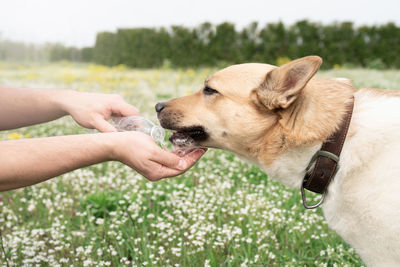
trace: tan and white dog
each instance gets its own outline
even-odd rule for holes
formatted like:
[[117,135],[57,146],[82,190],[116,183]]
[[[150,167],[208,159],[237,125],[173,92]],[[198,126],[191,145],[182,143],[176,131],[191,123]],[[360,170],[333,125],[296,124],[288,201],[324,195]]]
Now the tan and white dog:
[[163,127],[176,130],[169,140],[179,146],[204,146],[224,149],[235,153],[245,159],[257,164],[271,177],[290,187],[300,188],[308,164],[313,155],[320,149],[322,143],[336,131],[346,112],[346,104],[355,96],[353,116],[340,158],[340,168],[327,190],[327,195],[322,208],[328,224],[354,248],[368,266],[400,266],[400,93],[395,91],[372,89],[363,89],[357,90],[348,83],[336,80],[313,77],[322,62],[321,58],[313,55],[290,62],[280,67],[254,63],[234,65],[219,71],[207,79],[203,88],[194,94],[156,105],[159,121]]

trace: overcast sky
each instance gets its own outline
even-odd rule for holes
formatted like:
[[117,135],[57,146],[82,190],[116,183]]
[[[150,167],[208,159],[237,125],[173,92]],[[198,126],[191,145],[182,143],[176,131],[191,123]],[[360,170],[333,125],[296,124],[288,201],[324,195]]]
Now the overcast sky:
[[291,24],[301,19],[307,19],[318,22],[329,23],[335,21],[354,21],[357,25],[366,24],[382,24],[390,21],[400,25],[400,0],[276,0],[271,1],[267,0],[204,0],[198,1],[178,0],[29,0],[0,0],[0,38],[34,43],[57,42],[80,47],[94,45],[96,33],[102,31],[114,31],[118,28],[135,27],[167,26],[174,25],[195,26],[206,21],[214,23],[220,23],[226,21],[233,22],[240,28],[256,20],[262,26],[267,22],[276,22],[280,20],[287,24]]

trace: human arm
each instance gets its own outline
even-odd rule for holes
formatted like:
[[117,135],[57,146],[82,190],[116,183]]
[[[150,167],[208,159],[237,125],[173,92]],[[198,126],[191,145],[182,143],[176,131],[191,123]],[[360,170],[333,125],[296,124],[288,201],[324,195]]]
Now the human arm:
[[37,138],[6,141],[0,142],[0,191],[4,191],[32,185],[76,169],[105,161],[116,160],[121,162],[136,170],[150,180],[155,181],[167,177],[177,176],[188,169],[204,154],[205,150],[201,149],[182,157],[161,149],[149,136],[139,132],[117,132],[115,133],[105,133]]
[[71,90],[24,89],[22,88],[15,88],[0,86],[0,130],[4,130],[13,129],[54,120],[66,115],[71,115],[76,122],[82,126],[91,129],[95,128],[102,132],[112,132],[117,130],[106,120],[113,114],[121,116],[130,116],[139,114],[138,110],[134,107],[128,104],[119,95],[80,92]]

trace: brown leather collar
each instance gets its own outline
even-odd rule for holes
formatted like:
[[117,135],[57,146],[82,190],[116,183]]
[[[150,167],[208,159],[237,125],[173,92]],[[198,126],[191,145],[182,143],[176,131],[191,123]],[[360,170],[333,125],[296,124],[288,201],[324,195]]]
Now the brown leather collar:
[[[310,209],[315,208],[322,204],[325,196],[325,193],[330,182],[334,177],[339,167],[339,158],[348,130],[353,112],[354,102],[354,96],[347,108],[348,110],[338,130],[328,139],[324,142],[321,148],[313,157],[308,165],[301,189],[302,197],[305,208]],[[322,194],[321,200],[316,205],[308,205],[306,201],[304,189],[317,193]],[[310,169],[315,161],[315,166],[311,172]]]

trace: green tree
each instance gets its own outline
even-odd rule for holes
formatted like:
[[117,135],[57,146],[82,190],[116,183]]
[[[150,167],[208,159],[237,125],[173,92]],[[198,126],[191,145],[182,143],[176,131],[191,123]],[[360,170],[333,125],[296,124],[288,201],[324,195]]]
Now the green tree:
[[208,45],[208,51],[212,57],[213,61],[208,64],[217,64],[221,63],[225,64],[229,64],[238,62],[239,56],[238,36],[233,24],[226,22],[216,26],[215,35],[212,36],[210,41]]
[[96,41],[93,52],[93,58],[96,63],[110,66],[118,64],[119,60],[117,41],[117,35],[113,33],[107,32],[102,32],[98,34],[97,33]]

